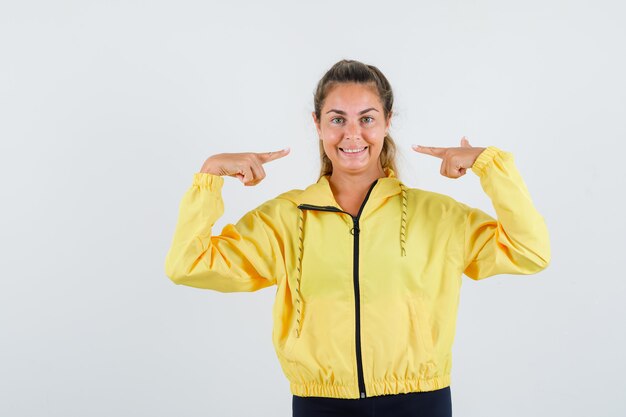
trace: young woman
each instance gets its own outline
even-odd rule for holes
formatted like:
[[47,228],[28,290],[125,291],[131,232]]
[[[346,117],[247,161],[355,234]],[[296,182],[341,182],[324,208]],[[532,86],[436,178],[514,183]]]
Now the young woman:
[[471,146],[465,137],[457,148],[413,147],[415,151],[441,158],[441,175],[457,179],[471,169],[492,201],[498,219],[441,194],[405,186],[396,175],[395,145],[388,132],[393,111],[393,92],[386,78],[376,67],[344,59],[333,66],[319,82],[315,93],[313,119],[319,137],[321,169],[317,182],[302,190],[288,190],[247,213],[235,224],[227,224],[220,235],[212,235],[212,227],[224,210],[221,194],[224,175],[236,177],[246,186],[256,185],[265,178],[263,164],[286,156],[290,150],[262,153],[225,153],[208,157],[180,204],[179,218],[165,265],[166,273],[175,283],[225,292],[258,290],[276,284],[273,342],[281,366],[291,385],[293,416],[451,416],[450,378],[452,349],[462,273],[475,280],[498,274],[533,274],[547,267],[550,260],[550,244],[545,222],[535,208],[511,154],[492,146],[485,148]]

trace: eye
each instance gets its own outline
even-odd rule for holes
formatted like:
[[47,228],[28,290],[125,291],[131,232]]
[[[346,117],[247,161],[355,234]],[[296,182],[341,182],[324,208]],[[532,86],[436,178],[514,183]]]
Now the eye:
[[363,120],[367,123],[370,123],[374,121],[373,117],[369,116],[365,116],[364,118],[363,116]]
[[339,117],[335,117],[331,119],[331,123],[336,124],[335,121],[336,120],[343,120],[343,118]]

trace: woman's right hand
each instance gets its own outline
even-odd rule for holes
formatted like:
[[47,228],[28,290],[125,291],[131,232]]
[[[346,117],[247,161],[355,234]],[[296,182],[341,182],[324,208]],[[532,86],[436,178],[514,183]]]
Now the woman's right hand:
[[257,184],[266,177],[262,164],[284,157],[290,152],[290,147],[279,151],[258,153],[249,152],[241,153],[224,153],[213,155],[206,160],[201,168],[200,172],[223,176],[232,176],[238,178],[245,186],[252,186]]

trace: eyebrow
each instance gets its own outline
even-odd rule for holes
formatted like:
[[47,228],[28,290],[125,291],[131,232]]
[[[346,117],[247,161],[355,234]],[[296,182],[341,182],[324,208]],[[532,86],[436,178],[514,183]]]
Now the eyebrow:
[[[332,109],[325,113],[327,114],[331,112],[335,112],[342,115],[346,115],[347,114],[345,111],[334,109]],[[371,110],[377,111],[378,113],[378,110],[374,108],[370,108],[363,110],[358,113],[360,115],[365,113]]]

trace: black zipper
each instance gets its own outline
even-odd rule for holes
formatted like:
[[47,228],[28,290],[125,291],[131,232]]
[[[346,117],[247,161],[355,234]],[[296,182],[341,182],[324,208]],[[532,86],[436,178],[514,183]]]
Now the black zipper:
[[353,221],[353,227],[350,232],[354,237],[353,277],[355,296],[355,310],[356,324],[355,328],[356,352],[358,379],[360,398],[366,398],[366,392],[363,373],[361,346],[360,321],[360,302],[359,279],[359,237],[360,235],[359,220],[364,207],[372,191],[378,180],[375,180],[370,187],[356,217],[334,206],[319,206],[307,204],[301,204],[297,207],[301,209],[344,213],[350,215]]

